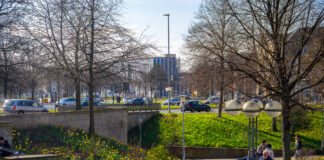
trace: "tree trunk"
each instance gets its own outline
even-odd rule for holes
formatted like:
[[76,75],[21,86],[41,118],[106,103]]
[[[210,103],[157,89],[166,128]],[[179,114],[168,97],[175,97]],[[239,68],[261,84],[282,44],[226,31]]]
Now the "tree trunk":
[[4,80],[4,84],[3,89],[4,87],[3,95],[6,100],[8,93],[8,78],[6,72],[5,74]]
[[4,53],[4,63],[5,61],[4,70],[4,86],[3,86],[4,88],[3,95],[6,100],[8,93],[8,86],[9,76],[7,62],[8,64],[7,56],[6,52],[2,52]]
[[218,109],[219,107],[218,112],[218,117],[222,117],[221,113],[222,114],[223,97],[224,89],[223,84],[221,84],[220,90],[219,105]]
[[94,0],[92,0],[91,9],[91,38],[90,47],[89,64],[89,74],[90,79],[89,84],[89,110],[90,115],[89,130],[89,134],[92,138],[95,134],[94,117],[94,105],[93,107],[94,99],[93,93],[94,87],[94,77],[93,68],[94,50],[94,3],[95,5]]
[[277,118],[275,117],[273,118],[272,119],[272,130],[274,131],[278,131],[276,123],[277,122]]
[[36,88],[32,87],[32,95],[31,99],[34,100],[35,96],[35,89]]
[[80,79],[79,77],[74,79],[75,83],[75,89],[76,103],[76,110],[81,110],[81,99],[80,84]]
[[283,146],[282,150],[283,160],[289,160],[291,159],[290,150],[290,133],[291,125],[289,120],[290,104],[289,99],[285,97],[283,97],[282,99],[281,97],[282,107],[282,138]]
[[221,75],[220,90],[219,105],[218,110],[218,117],[222,117],[221,112],[222,114],[222,109],[223,101],[224,97],[223,99],[224,91],[224,70],[225,66],[224,68],[224,62],[222,58],[221,61],[221,72],[220,70]]

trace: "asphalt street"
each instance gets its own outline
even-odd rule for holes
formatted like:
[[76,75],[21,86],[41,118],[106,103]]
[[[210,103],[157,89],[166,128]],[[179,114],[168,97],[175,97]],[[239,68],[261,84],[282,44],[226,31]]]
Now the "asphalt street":
[[[171,109],[171,112],[174,113],[181,113],[183,112],[179,109]],[[197,112],[198,111],[194,112],[187,111],[184,113],[191,113],[195,114],[200,113],[207,113],[205,111]],[[211,108],[211,112],[209,113],[218,113],[218,108]],[[168,113],[168,109],[162,109],[164,110],[160,110],[160,113]]]

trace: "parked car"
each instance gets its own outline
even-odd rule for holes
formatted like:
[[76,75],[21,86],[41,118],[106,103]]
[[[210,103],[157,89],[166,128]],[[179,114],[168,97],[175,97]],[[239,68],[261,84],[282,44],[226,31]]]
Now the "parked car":
[[39,105],[36,101],[32,100],[22,99],[8,99],[7,101],[6,99],[3,105],[3,112],[6,113],[16,113],[21,114],[29,112],[48,112],[48,110],[46,107]]
[[218,104],[219,102],[219,98],[214,96],[212,97],[207,98],[204,102],[206,104]]
[[131,104],[132,103],[132,99],[130,98],[123,98],[123,103],[126,104]]
[[145,101],[141,98],[134,98],[133,100],[132,98],[131,104],[134,105],[144,105]]
[[[98,95],[94,95],[94,101],[99,102],[104,102],[104,99]],[[84,99],[84,101],[89,101],[89,96],[88,93]]]
[[[181,99],[179,98],[172,98],[174,99],[170,99],[170,104],[173,105],[180,105]],[[168,105],[169,104],[169,100],[167,100],[163,102],[164,105]]]
[[153,104],[153,100],[150,98],[144,98],[145,105],[146,104]]
[[[89,106],[89,101],[85,101],[80,104],[83,106]],[[99,102],[94,102],[94,106],[101,106],[103,105]]]
[[183,111],[192,111],[190,112],[199,111],[197,112],[204,111],[209,112],[211,111],[211,107],[207,105],[202,103],[203,102],[197,101],[189,101],[185,102],[181,107],[181,109],[182,111],[184,107],[185,110]]
[[[76,105],[76,101],[75,98],[62,98],[59,103],[61,107],[62,106],[75,106]],[[56,106],[58,106],[58,104],[56,101]]]

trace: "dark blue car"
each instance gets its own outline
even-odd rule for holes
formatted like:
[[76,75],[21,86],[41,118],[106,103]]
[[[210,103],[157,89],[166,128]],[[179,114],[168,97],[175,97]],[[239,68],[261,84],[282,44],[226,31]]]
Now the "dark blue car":
[[145,101],[141,98],[134,98],[133,100],[132,98],[131,104],[134,105],[144,105]]

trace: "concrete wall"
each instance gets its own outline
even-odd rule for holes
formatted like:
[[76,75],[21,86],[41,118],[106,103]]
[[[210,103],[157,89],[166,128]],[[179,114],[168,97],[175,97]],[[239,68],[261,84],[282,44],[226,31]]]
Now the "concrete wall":
[[[74,128],[76,127],[87,131],[89,127],[89,111],[75,111],[71,112],[67,112],[47,113],[45,114],[41,113],[18,115],[0,115],[0,121],[8,121],[12,122],[11,124],[12,128],[21,129],[34,128],[38,127],[38,125],[42,123],[55,124],[70,128]],[[113,137],[122,142],[127,144],[128,119],[127,121],[128,113],[126,109],[107,109],[103,110],[95,110],[94,114],[95,120],[95,130],[98,135],[106,137]]]
[[[0,117],[0,136],[3,136],[11,142],[11,128],[20,129],[37,128],[39,124],[55,124],[69,128],[79,128],[83,130],[87,131],[89,127],[89,111],[72,111],[68,112],[46,113],[25,114],[21,115],[14,114],[4,115],[2,114]],[[105,137],[111,138],[113,137],[119,141],[127,144],[127,136],[128,130],[139,125],[139,114],[143,114],[143,123],[145,122],[155,115],[160,113],[158,111],[152,112],[128,112],[126,108],[112,109],[105,108],[100,110],[99,109],[95,110],[94,114],[95,120],[95,132],[99,135]]]
[[[155,111],[160,110],[161,106],[161,104],[155,103],[153,104],[138,106],[131,105],[119,104],[111,104],[100,106],[94,106],[95,109],[104,109],[108,108],[113,109],[126,109],[126,108],[130,111],[140,111],[138,110],[145,111]],[[59,112],[70,111],[75,111],[75,106],[59,106],[58,109]],[[81,110],[89,110],[89,106],[81,106]]]
[[128,131],[133,128],[137,126],[139,126],[139,115],[142,114],[142,124],[150,119],[155,115],[159,114],[159,112],[157,111],[153,112],[129,112],[128,115]]
[[[242,158],[248,154],[248,149],[241,149],[221,148],[201,147],[186,147],[186,158],[193,159],[208,159],[227,158]],[[169,146],[168,149],[170,153],[171,154],[176,156],[179,158],[183,157],[182,156],[183,151],[181,146]],[[282,151],[280,150],[274,150],[274,153],[275,157],[281,157],[282,155]],[[293,150],[290,152],[293,153]]]
[[11,122],[5,121],[0,121],[0,136],[2,137],[10,143],[8,144],[12,144],[12,129]]

